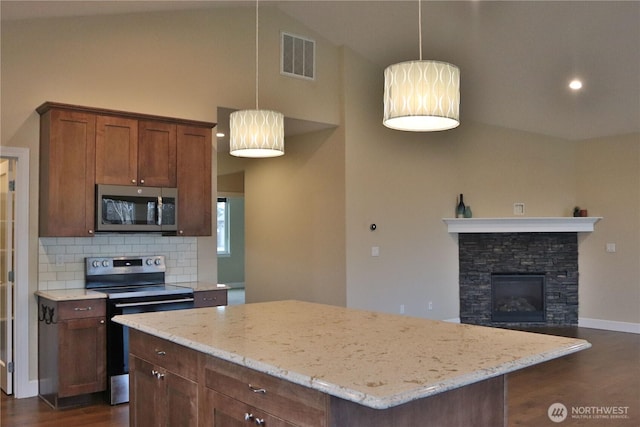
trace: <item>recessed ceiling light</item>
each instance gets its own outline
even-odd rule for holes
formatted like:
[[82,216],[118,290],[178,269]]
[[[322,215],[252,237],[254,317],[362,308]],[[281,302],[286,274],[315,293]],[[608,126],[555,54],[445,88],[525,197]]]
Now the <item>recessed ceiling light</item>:
[[574,79],[569,83],[569,87],[573,90],[578,90],[582,88],[582,84],[581,80],[578,79]]
[[216,132],[216,137],[221,138],[225,137],[225,134],[222,132],[218,132],[217,134]]

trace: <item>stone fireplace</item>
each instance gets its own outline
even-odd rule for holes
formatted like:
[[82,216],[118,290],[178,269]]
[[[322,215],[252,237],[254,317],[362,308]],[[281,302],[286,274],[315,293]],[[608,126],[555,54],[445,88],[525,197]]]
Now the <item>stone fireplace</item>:
[[449,226],[449,231],[458,233],[459,264],[460,322],[464,323],[498,327],[523,326],[576,326],[578,322],[578,244],[577,231],[593,231],[593,225],[600,218],[589,218],[589,225],[576,227],[576,223],[581,224],[587,219],[564,218],[546,219],[566,224],[540,225],[544,219],[513,218],[509,219],[459,219],[445,220]]

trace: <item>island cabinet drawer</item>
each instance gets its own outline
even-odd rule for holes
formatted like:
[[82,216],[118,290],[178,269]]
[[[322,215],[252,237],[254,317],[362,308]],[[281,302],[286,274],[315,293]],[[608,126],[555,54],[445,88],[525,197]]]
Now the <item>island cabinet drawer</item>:
[[327,420],[329,397],[324,393],[244,367],[212,357],[208,357],[205,364],[205,381],[206,387],[259,410],[298,426],[313,427],[327,427]]
[[206,421],[206,426],[221,427],[226,427],[238,425],[262,425],[270,427],[296,427],[296,425],[271,415],[256,408],[250,406],[240,401],[211,390],[207,390],[207,411],[211,411],[207,416],[211,419]]
[[180,345],[173,343],[161,338],[155,337],[133,329],[129,329],[130,339],[130,354],[154,364],[183,377],[192,380],[197,381],[198,363],[198,352]]
[[104,299],[83,299],[79,300],[75,300],[58,302],[58,320],[65,320],[86,318],[101,317],[106,316],[106,304]]

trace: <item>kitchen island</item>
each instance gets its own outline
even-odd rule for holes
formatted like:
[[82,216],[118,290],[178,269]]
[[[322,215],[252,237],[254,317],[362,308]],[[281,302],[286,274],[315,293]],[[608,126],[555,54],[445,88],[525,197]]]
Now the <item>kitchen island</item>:
[[[259,425],[342,426],[370,425],[381,426],[445,425],[506,425],[506,373],[589,348],[590,344],[583,340],[501,329],[451,323],[296,301],[282,301],[223,307],[118,316],[113,320],[130,327],[131,405],[131,426],[145,425],[151,416],[158,417],[153,422],[163,424],[162,419],[185,425],[244,425],[248,422]],[[149,409],[150,402],[161,402],[154,411]]]

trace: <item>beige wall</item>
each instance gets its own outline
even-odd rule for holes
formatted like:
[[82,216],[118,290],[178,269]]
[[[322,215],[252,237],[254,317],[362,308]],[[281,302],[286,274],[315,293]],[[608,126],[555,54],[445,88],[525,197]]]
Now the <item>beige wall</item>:
[[[577,205],[588,210],[590,216],[600,216],[604,218],[596,226],[597,231],[593,234],[580,236],[580,317],[613,321],[640,323],[640,134],[583,141],[576,144],[578,173]],[[615,243],[616,253],[606,253],[606,243]]]
[[287,299],[296,299],[338,305],[346,305],[345,290],[345,241],[344,138],[340,128],[287,139],[285,156],[272,159],[254,160],[247,169],[245,177],[246,265],[245,281],[247,302]]

